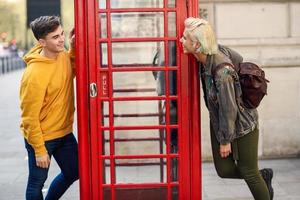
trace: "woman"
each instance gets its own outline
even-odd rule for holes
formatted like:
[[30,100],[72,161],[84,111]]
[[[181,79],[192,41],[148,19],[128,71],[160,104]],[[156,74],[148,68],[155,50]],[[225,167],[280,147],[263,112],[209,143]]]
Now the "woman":
[[216,69],[217,66],[223,63],[239,64],[243,59],[239,54],[228,48],[217,44],[214,33],[208,22],[202,19],[192,17],[185,20],[185,29],[181,40],[184,53],[189,54],[193,54],[199,62],[201,69],[201,78],[205,102],[209,112],[211,140],[213,156],[215,167],[218,174],[221,178],[240,178],[245,180],[253,196],[257,200],[266,200],[273,199],[273,189],[271,185],[273,174],[272,169],[268,169],[258,170],[258,138],[259,134],[258,127],[258,115],[256,109],[248,109],[243,106],[241,101],[237,101],[237,97],[241,96],[241,88],[238,80],[238,76],[234,69],[228,64],[220,68]]

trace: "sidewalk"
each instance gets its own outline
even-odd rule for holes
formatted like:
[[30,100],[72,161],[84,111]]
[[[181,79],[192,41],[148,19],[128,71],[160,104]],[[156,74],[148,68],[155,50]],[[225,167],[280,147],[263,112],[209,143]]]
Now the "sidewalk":
[[[21,71],[17,71],[0,77],[0,153],[0,200],[23,200],[27,176],[27,166],[26,153],[23,140],[19,130],[20,111],[19,110],[18,89],[21,75]],[[263,160],[259,162],[260,167],[271,167],[275,172],[273,183],[275,194],[274,200],[300,200],[300,158],[296,159]],[[249,190],[244,182],[240,180],[224,179],[219,178],[216,173],[212,163],[203,163],[203,186],[202,190],[203,196],[202,200],[251,200],[252,198]],[[78,181],[67,192],[62,199],[65,200],[74,200],[79,199]],[[52,179],[58,171],[56,163],[52,161],[49,174],[49,179],[45,185],[47,189]]]

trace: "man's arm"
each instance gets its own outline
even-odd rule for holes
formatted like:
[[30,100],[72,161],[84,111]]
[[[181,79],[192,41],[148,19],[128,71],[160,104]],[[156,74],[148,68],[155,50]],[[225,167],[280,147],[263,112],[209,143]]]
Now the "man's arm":
[[29,77],[27,78],[30,79],[22,83],[20,93],[21,112],[22,122],[22,127],[27,136],[27,142],[34,148],[36,158],[37,166],[45,168],[49,167],[50,160],[46,149],[40,124],[40,113],[42,108],[45,95],[46,91],[46,88],[41,86],[37,83],[35,83],[35,78]]

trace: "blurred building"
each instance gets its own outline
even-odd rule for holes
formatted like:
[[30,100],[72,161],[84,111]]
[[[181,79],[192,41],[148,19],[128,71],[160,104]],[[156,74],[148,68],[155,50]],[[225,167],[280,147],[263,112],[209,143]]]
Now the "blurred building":
[[29,27],[30,22],[37,18],[38,17],[45,15],[55,15],[60,16],[61,14],[61,4],[60,0],[43,1],[37,0],[28,0],[26,1],[27,15],[27,27]]

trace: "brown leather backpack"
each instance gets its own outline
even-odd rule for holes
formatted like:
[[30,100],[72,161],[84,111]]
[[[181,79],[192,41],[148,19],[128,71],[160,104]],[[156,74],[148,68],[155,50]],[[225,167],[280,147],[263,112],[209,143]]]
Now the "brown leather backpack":
[[265,74],[263,70],[257,65],[253,63],[249,62],[242,62],[237,66],[236,66],[230,63],[224,63],[220,64],[213,69],[213,75],[215,75],[217,71],[225,66],[231,66],[237,73],[239,77],[239,81],[241,86],[242,92],[242,100],[243,106],[249,109],[253,109],[258,107],[260,103],[263,98],[267,93],[267,84],[269,81],[265,78]]

